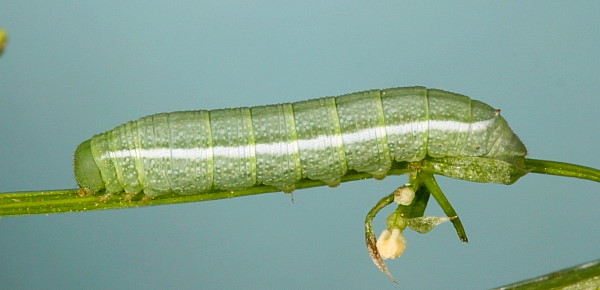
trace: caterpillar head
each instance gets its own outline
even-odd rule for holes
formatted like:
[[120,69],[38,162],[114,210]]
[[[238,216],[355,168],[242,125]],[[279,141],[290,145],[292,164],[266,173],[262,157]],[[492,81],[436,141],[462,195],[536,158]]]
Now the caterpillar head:
[[75,177],[80,188],[86,194],[95,193],[100,191],[105,188],[100,171],[93,157],[91,147],[91,140],[86,140],[77,147],[74,158],[74,167]]
[[496,110],[497,114],[496,117],[495,128],[488,141],[488,151],[487,156],[490,157],[515,156],[523,157],[527,155],[527,150],[525,146],[516,134],[512,130],[505,119],[499,115],[499,110]]

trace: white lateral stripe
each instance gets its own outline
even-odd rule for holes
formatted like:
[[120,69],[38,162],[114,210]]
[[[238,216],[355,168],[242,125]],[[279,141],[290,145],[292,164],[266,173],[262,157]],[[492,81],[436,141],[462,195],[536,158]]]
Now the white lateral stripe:
[[[298,146],[300,150],[320,150],[332,147],[339,147],[342,145],[339,138],[333,135],[322,135],[315,138],[307,140],[298,140]],[[271,144],[261,144],[269,146]]]
[[412,122],[400,125],[388,126],[384,127],[388,134],[401,135],[412,133],[421,133],[427,130],[434,130],[454,132],[459,132],[463,133],[469,131],[484,131],[496,121],[495,117],[487,120],[470,123],[455,121],[436,120],[430,121],[420,121]]
[[[495,118],[473,123],[469,123],[454,121],[418,121],[400,125],[370,128],[351,133],[345,133],[342,137],[344,144],[349,144],[371,140],[382,137],[384,131],[389,135],[399,135],[421,133],[427,130],[443,130],[451,132],[483,131],[488,129],[488,127],[494,123]],[[135,150],[135,149],[120,150],[103,154],[100,159],[112,158],[139,158],[139,157],[155,159],[167,158],[180,159],[208,159],[213,157],[245,158],[251,155],[252,149],[250,145],[243,145],[234,147],[220,146],[209,148],[159,148]],[[256,154],[266,154],[277,155],[295,153],[299,148],[303,150],[322,150],[334,146],[341,146],[339,139],[334,136],[322,135],[312,139],[297,141],[298,147],[294,146],[293,142],[279,142],[264,144],[256,144],[255,147]]]

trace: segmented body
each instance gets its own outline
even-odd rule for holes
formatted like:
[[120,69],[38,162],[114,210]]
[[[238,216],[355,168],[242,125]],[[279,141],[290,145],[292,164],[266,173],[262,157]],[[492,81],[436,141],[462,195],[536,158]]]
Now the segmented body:
[[217,190],[241,190],[260,184],[271,185],[290,193],[298,181],[305,178],[323,181],[333,187],[348,170],[367,172],[376,177],[384,177],[394,161],[420,161],[427,157],[467,157],[503,158],[507,156],[525,156],[526,149],[496,110],[483,103],[458,94],[419,87],[408,87],[359,92],[347,95],[265,106],[236,108],[207,111],[203,110],[156,114],[132,121],[91,138],[91,153],[100,172],[106,191],[110,193],[123,192],[134,194],[140,192],[153,196],[165,193],[193,194]]

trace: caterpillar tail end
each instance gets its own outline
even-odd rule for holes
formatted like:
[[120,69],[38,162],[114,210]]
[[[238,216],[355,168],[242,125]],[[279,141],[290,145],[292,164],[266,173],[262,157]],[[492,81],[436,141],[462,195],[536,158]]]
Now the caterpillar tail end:
[[102,179],[100,171],[93,157],[91,149],[91,140],[86,140],[77,147],[74,157],[74,168],[75,178],[80,188],[78,192],[81,195],[86,195],[96,193],[105,188],[104,183]]

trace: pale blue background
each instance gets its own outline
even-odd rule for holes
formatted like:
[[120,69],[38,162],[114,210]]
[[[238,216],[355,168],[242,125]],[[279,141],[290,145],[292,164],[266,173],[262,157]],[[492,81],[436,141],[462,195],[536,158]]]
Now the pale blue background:
[[[244,106],[294,101],[375,88],[420,85],[460,92],[498,107],[528,147],[532,157],[572,162],[600,168],[598,122],[600,107],[600,4],[596,1],[504,1],[500,2],[360,1],[181,1],[177,2],[141,1],[3,1],[0,5],[0,26],[10,32],[10,42],[0,62],[0,192],[74,187],[71,159],[76,145],[94,134],[140,116],[166,111]],[[0,219],[0,288],[174,288],[237,289],[292,288],[399,289],[370,262],[363,240],[364,216],[375,202],[404,182],[406,177],[391,177],[382,182],[372,180],[296,192],[293,207],[288,195],[274,194],[210,202],[127,210]],[[498,286],[598,258],[600,184],[582,180],[530,175],[511,186],[472,183],[440,178],[441,186],[463,219],[471,243],[460,243],[450,224],[425,235],[408,232],[408,250],[402,258],[387,263],[403,289],[480,288]],[[441,214],[438,205],[431,203],[429,214]],[[382,217],[376,223],[378,233],[384,225]]]

